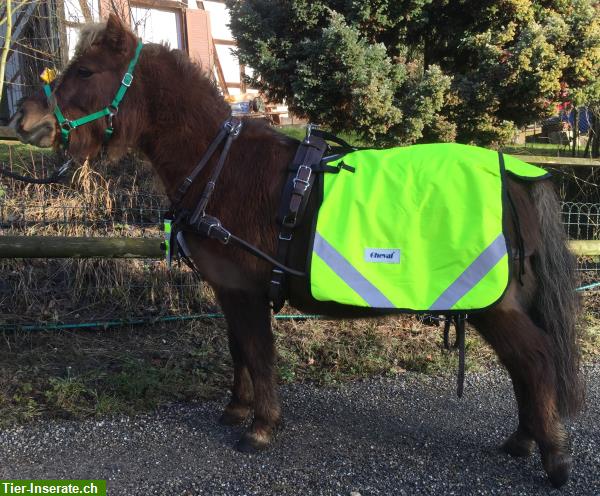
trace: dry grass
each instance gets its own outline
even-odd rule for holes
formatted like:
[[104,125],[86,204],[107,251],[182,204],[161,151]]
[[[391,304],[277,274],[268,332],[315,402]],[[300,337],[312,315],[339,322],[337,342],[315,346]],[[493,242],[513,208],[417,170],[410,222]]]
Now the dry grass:
[[[7,424],[26,421],[38,417],[84,417],[145,410],[170,401],[192,401],[222,396],[229,386],[231,370],[223,319],[215,319],[175,325],[84,331],[3,332],[0,350],[0,423]],[[366,375],[397,375],[408,369],[434,373],[452,373],[456,367],[455,355],[442,349],[440,333],[409,318],[353,321],[278,321],[274,324],[277,336],[279,376],[282,382],[307,381],[330,385]],[[481,367],[490,360],[490,352],[473,336],[468,336],[469,370]]]
[[[100,260],[0,260],[0,323],[16,324],[67,321],[74,322],[92,319],[125,318],[195,311],[202,308],[202,294],[192,276],[188,271],[169,272],[162,262],[147,260]],[[119,164],[91,164],[87,162],[75,169],[70,184],[49,186],[24,184],[10,180],[4,180],[4,194],[0,201],[1,234],[89,236],[161,236],[157,224],[162,206],[147,166],[134,157]],[[10,146],[8,155],[11,169],[39,176],[47,176],[56,161],[44,155],[30,155],[30,150],[19,146]],[[110,172],[113,168],[125,173],[116,175]]]

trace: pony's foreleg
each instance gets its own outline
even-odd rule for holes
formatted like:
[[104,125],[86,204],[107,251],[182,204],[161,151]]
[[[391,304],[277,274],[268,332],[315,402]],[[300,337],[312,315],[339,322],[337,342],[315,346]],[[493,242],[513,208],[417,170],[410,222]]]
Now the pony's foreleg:
[[520,307],[518,303],[509,296],[495,308],[473,317],[472,322],[494,349],[509,372],[514,384],[519,408],[519,428],[504,444],[505,450],[525,453],[530,447],[530,437],[538,443],[544,468],[552,484],[557,487],[563,485],[568,479],[572,463],[568,444],[568,437],[561,421],[557,406],[556,374],[550,341],[545,334]]
[[243,378],[244,365],[246,367],[253,386],[254,400],[254,418],[251,425],[238,442],[238,449],[242,451],[253,451],[264,448],[270,443],[280,418],[280,407],[276,388],[274,356],[274,339],[271,327],[271,312],[267,298],[263,294],[238,291],[223,291],[216,294],[227,320],[230,332],[235,339],[232,354],[238,353],[238,363],[243,364],[239,371],[239,379]]
[[234,371],[233,385],[231,390],[232,396],[229,402],[219,420],[221,424],[230,426],[242,424],[250,414],[252,410],[254,397],[252,381],[247,367],[244,361],[242,352],[237,337],[245,329],[239,329],[239,322],[235,319],[228,318],[228,329],[229,347],[232,358]]

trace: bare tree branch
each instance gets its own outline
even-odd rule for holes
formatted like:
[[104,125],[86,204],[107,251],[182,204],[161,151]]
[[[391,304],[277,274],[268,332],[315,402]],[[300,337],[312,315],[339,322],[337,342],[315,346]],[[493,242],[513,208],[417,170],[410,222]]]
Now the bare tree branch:
[[12,32],[12,0],[6,0],[6,30],[5,35],[4,44],[0,58],[0,101],[1,103],[3,91],[5,76],[6,65],[11,42]]
[[[23,0],[15,6],[12,10],[13,13],[20,9],[32,1],[33,0]],[[7,22],[8,16],[5,17],[0,19],[0,26]],[[7,9],[8,7],[8,2],[7,4]]]

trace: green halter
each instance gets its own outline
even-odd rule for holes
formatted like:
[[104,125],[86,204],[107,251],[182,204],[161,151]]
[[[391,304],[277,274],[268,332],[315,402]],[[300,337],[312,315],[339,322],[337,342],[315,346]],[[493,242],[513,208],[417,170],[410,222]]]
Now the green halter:
[[[143,46],[142,42],[138,41],[137,47],[134,56],[130,62],[127,71],[123,77],[119,88],[113,100],[108,106],[101,110],[96,112],[74,120],[66,120],[57,103],[54,107],[54,114],[60,127],[62,142],[65,148],[68,148],[69,139],[69,135],[72,130],[82,125],[103,117],[108,115],[108,126],[105,131],[105,140],[109,139],[113,133],[112,119],[118,112],[119,106],[125,94],[132,83],[133,79],[133,73]],[[47,98],[50,99],[52,91],[49,84],[44,84],[44,91]]]

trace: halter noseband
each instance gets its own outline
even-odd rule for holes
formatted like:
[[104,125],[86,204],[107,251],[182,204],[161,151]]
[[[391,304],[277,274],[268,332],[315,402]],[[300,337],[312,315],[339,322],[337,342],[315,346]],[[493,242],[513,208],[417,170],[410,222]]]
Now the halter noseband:
[[[69,142],[69,135],[71,131],[80,126],[106,116],[108,117],[108,126],[105,130],[105,140],[107,141],[113,135],[113,118],[118,112],[119,106],[125,94],[133,81],[133,73],[143,46],[141,39],[137,45],[135,53],[129,64],[127,71],[122,78],[120,86],[113,100],[108,106],[101,110],[74,120],[66,119],[60,109],[57,102],[54,108],[54,114],[58,122],[61,133],[62,145],[67,149]],[[43,90],[49,102],[52,92],[49,84],[45,84]]]

